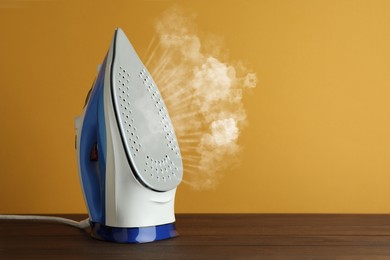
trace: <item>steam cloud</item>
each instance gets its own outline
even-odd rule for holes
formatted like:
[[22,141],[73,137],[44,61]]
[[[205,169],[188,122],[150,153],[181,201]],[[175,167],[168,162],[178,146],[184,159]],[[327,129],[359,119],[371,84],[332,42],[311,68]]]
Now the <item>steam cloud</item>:
[[221,58],[223,47],[215,36],[204,36],[197,32],[195,21],[195,15],[186,13],[178,7],[173,7],[162,14],[155,24],[156,34],[146,52],[147,60],[146,64],[159,87],[169,112],[180,145],[184,166],[184,182],[190,185],[195,189],[209,189],[215,187],[222,175],[222,171],[237,164],[236,155],[241,150],[237,142],[242,128],[246,126],[246,113],[242,101],[243,90],[256,87],[257,79],[256,74],[250,71],[240,62],[233,63]]

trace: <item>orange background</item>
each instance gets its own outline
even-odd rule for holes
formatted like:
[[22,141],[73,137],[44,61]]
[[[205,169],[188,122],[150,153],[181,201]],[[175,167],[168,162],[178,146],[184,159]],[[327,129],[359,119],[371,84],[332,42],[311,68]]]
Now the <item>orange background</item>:
[[238,212],[369,213],[390,213],[390,1],[368,0],[341,0],[319,1],[291,0],[227,1],[20,1],[0,0],[0,105],[1,117],[0,144],[0,213],[86,213],[78,177],[74,145],[74,117],[81,112],[85,96],[96,74],[96,66],[101,63],[110,43],[115,27],[122,27],[140,54],[146,49],[154,33],[153,23],[160,14],[175,3],[182,7],[196,12],[199,29],[222,37],[232,59],[245,61],[258,75],[259,81],[257,88],[247,92],[244,97],[249,124],[243,131],[239,141],[243,148],[240,166],[224,172],[220,183],[215,190],[195,191],[186,185],[179,186],[176,202],[176,212]]

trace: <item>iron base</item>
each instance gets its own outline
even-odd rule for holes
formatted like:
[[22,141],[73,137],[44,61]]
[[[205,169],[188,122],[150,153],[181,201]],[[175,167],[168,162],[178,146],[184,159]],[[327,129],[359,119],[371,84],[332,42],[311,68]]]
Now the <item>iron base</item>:
[[144,243],[156,241],[166,239],[172,238],[178,236],[175,226],[175,222],[162,225],[146,227],[132,228],[112,227],[104,225],[100,223],[94,222],[90,222],[91,228],[91,236],[96,239],[113,242],[120,243]]

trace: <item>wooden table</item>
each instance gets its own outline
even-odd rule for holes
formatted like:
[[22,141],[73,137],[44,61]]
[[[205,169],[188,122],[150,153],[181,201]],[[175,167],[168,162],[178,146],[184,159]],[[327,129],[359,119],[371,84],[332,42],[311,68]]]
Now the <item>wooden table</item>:
[[[333,214],[329,215],[303,214],[177,214],[177,228],[180,234],[177,238],[146,244],[118,244],[94,240],[86,232],[66,225],[28,221],[0,221],[0,259],[336,259],[379,259],[390,259],[390,215],[347,215]],[[85,215],[59,215],[81,221]]]

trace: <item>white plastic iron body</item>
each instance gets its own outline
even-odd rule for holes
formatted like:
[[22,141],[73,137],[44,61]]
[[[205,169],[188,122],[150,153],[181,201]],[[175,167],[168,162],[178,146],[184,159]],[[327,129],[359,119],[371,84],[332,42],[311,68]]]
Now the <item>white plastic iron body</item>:
[[183,169],[181,156],[177,141],[166,107],[153,79],[137,55],[134,49],[122,30],[117,28],[109,50],[99,71],[83,112],[75,121],[77,135],[76,144],[80,178],[92,228],[92,237],[115,242],[130,243],[149,242],[176,236],[174,206],[176,188],[182,180]]

